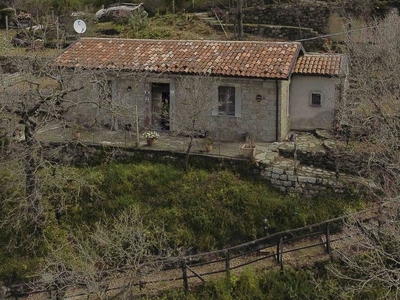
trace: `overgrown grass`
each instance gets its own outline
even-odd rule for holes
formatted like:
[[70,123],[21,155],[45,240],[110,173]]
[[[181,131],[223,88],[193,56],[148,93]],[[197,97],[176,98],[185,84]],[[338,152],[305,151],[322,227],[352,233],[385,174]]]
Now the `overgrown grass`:
[[[300,227],[345,214],[350,211],[363,209],[363,199],[348,199],[335,197],[334,195],[313,199],[282,195],[270,187],[268,183],[255,180],[244,180],[238,175],[228,171],[215,171],[210,173],[203,170],[192,170],[187,174],[180,170],[168,165],[147,163],[136,165],[124,165],[112,164],[96,168],[96,177],[100,178],[101,183],[99,187],[103,200],[96,204],[99,214],[95,219],[100,218],[102,214],[113,215],[133,204],[139,204],[149,220],[154,220],[164,225],[166,229],[171,235],[173,246],[191,248],[195,251],[206,251],[233,245],[260,237],[263,233],[263,218],[268,217],[270,224],[270,233]],[[71,221],[76,218],[89,222],[94,210],[82,203],[80,213],[68,213]]]
[[366,300],[387,299],[395,299],[395,291],[389,292],[388,295],[381,285],[372,282],[363,288],[357,288],[351,281],[335,278],[325,267],[325,265],[319,265],[312,268],[300,269],[286,268],[282,271],[275,269],[264,270],[256,272],[250,268],[246,269],[238,275],[233,275],[217,281],[209,282],[192,290],[188,294],[181,290],[171,290],[159,296],[150,299],[175,300],[200,300],[204,299],[223,300],[298,300],[321,299],[325,300],[330,299],[355,300],[362,299]]
[[[32,269],[46,253],[48,244],[68,244],[68,232],[78,231],[84,226],[93,226],[96,222],[117,216],[132,205],[139,206],[147,222],[163,226],[169,235],[170,246],[186,249],[190,252],[202,252],[234,245],[263,236],[263,218],[268,217],[270,225],[270,233],[299,227],[342,215],[350,211],[363,209],[364,200],[355,198],[350,199],[338,198],[333,195],[321,198],[311,199],[282,195],[270,187],[267,183],[243,177],[230,171],[209,171],[193,169],[187,174],[181,169],[165,164],[148,163],[135,164],[117,164],[113,163],[91,168],[76,168],[70,167],[44,168],[38,173],[38,177],[46,211],[46,224],[44,241],[36,244],[38,248],[33,252],[28,248],[7,248],[14,224],[6,224],[0,235],[0,278],[14,281],[32,273]],[[22,175],[5,168],[1,172],[0,183],[6,188],[0,191],[0,198],[23,197],[24,190],[20,185],[23,181]],[[8,213],[7,209],[15,211],[19,209],[16,203],[0,210],[0,218]],[[24,232],[19,232],[19,238],[23,240]]]

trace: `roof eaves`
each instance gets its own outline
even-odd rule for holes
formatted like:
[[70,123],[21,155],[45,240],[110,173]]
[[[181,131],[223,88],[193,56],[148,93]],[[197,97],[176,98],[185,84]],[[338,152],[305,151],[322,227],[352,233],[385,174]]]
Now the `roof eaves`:
[[293,71],[299,56],[301,55],[305,55],[305,50],[303,46],[300,42],[297,42],[297,43],[299,46],[295,54],[294,58],[291,63],[291,65],[289,69],[288,75],[286,79],[289,79],[292,75]]

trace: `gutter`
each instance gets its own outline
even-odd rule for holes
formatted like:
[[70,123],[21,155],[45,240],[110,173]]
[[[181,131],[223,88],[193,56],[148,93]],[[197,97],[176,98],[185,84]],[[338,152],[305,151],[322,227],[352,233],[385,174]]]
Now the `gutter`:
[[276,142],[278,141],[279,135],[279,129],[278,131],[279,125],[279,93],[278,95],[279,90],[279,86],[278,79],[275,79],[275,84],[276,102],[276,135]]

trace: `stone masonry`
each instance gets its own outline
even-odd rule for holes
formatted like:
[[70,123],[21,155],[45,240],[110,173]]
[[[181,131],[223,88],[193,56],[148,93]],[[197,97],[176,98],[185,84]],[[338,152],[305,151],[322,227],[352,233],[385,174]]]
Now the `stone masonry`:
[[337,194],[365,194],[372,189],[376,189],[376,186],[370,181],[359,176],[335,171],[334,164],[324,148],[324,141],[316,137],[310,133],[297,133],[297,153],[301,154],[295,161],[293,156],[294,142],[288,141],[274,143],[267,148],[263,150],[255,157],[260,169],[260,175],[271,183],[271,185],[286,193],[300,194],[306,197],[311,197],[330,192]]

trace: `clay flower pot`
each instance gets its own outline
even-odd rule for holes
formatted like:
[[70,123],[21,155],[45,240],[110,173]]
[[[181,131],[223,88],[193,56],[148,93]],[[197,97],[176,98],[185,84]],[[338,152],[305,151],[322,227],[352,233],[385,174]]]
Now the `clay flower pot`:
[[242,154],[244,157],[248,157],[251,158],[255,157],[256,153],[256,145],[252,144],[244,144],[242,147]]
[[148,146],[152,147],[155,143],[156,139],[151,138],[147,138],[149,139],[146,139],[147,143]]

